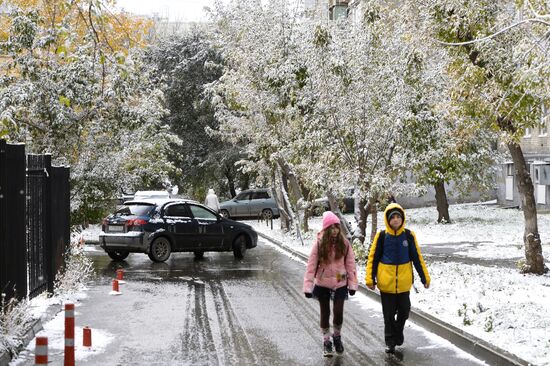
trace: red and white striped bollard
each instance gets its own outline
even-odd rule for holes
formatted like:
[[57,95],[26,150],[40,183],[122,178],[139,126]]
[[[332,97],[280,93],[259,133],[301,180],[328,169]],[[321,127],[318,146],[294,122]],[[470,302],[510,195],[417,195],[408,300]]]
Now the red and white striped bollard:
[[74,304],[67,303],[65,306],[65,345],[64,366],[75,366],[75,318]]
[[35,352],[35,365],[47,365],[48,363],[48,338],[46,337],[36,337]]

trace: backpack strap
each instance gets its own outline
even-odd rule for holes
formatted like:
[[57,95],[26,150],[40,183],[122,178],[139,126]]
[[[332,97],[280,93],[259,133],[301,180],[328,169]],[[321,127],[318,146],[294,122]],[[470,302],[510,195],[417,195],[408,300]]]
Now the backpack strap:
[[384,243],[385,239],[385,234],[386,234],[385,230],[381,230],[378,239],[377,244],[377,248],[381,248],[378,250],[383,250]]
[[415,244],[414,239],[410,230],[405,228],[405,232],[407,240],[409,244],[408,248],[409,254],[409,259],[413,260],[412,259],[412,255],[411,257],[412,251],[412,245],[414,245]]
[[[414,267],[413,264],[413,247],[415,244],[414,237],[413,237],[411,232],[409,229],[405,228],[405,232],[408,243],[409,243],[408,248],[409,258],[411,266],[412,267]],[[414,284],[414,271],[411,267],[412,283]]]

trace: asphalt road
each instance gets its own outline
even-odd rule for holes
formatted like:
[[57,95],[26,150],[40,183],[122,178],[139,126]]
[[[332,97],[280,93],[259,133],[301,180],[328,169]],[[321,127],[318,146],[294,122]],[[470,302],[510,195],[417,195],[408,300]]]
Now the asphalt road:
[[[344,355],[330,359],[322,358],[322,344],[319,326],[318,302],[305,298],[301,291],[304,266],[261,240],[258,247],[247,252],[244,260],[236,260],[231,253],[206,253],[204,259],[196,260],[192,253],[175,254],[165,263],[152,263],[145,254],[132,254],[122,263],[111,262],[106,253],[90,252],[98,275],[81,305],[77,307],[76,322],[106,331],[114,337],[105,350],[77,362],[77,365],[414,365],[474,365],[480,363],[452,346],[415,327],[407,326],[405,332],[405,344],[394,357],[384,354],[382,308],[364,306],[370,301],[360,293],[346,302],[342,336],[345,348]],[[122,295],[110,297],[111,282],[118,267],[124,267],[126,284],[121,286]],[[62,364],[62,355],[50,355],[51,364]]]

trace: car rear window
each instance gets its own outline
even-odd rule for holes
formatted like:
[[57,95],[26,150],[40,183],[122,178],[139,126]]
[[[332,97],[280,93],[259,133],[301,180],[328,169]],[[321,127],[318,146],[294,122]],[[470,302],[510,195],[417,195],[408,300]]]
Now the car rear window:
[[115,216],[144,216],[148,214],[155,206],[141,203],[137,204],[126,204],[121,207],[115,212]]
[[252,199],[268,199],[270,198],[268,193],[264,191],[260,191],[258,192],[254,192]]

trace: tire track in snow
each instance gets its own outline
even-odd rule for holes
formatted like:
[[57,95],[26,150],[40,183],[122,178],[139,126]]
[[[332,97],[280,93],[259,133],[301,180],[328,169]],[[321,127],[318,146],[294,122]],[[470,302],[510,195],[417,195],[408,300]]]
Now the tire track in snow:
[[222,343],[225,359],[228,365],[259,365],[253,349],[246,335],[246,331],[240,324],[237,316],[231,304],[230,299],[223,287],[222,282],[218,280],[210,283],[219,326],[218,328],[221,334]]
[[[315,339],[321,339],[319,329],[310,325],[319,323],[319,310],[314,310],[314,306],[308,305],[306,301],[311,301],[302,296],[302,293],[297,290],[295,285],[287,280],[281,281],[282,289],[286,295],[290,295],[295,303],[296,304],[295,308],[300,308],[309,320],[305,323],[304,319],[298,319],[304,326],[307,332]],[[347,359],[351,358],[353,360],[353,364],[370,365],[378,365],[381,363],[373,359],[358,346],[357,343],[364,345],[364,342],[356,337],[351,337],[351,332],[344,334],[344,342],[345,352],[343,356]],[[357,334],[364,334],[364,329],[355,326],[354,333]],[[348,318],[348,314],[344,314],[344,319]],[[350,327],[347,323],[343,326]],[[318,351],[321,352],[321,346]],[[331,317],[330,322],[332,319],[332,312]]]
[[208,319],[205,290],[205,285],[201,282],[188,282],[188,291],[184,307],[182,311],[187,314],[182,332],[180,336],[181,344],[179,351],[178,349],[179,359],[192,365],[218,365],[219,363],[216,354],[215,346],[211,328]]

